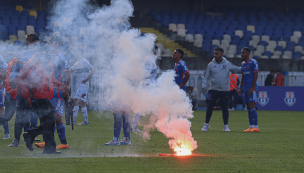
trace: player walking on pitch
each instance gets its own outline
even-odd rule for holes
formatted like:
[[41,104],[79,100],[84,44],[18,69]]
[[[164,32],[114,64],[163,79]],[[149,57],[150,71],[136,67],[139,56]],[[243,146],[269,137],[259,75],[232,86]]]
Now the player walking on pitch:
[[[7,69],[8,64],[7,64],[4,59],[0,54],[0,91],[1,89],[0,98],[0,116],[2,117],[5,113],[5,102],[4,104],[5,98],[5,93],[4,82],[3,82],[6,77]],[[3,139],[7,139],[10,138],[9,128],[8,123],[8,121],[4,122],[3,123],[4,133],[5,135]]]
[[209,86],[207,86],[207,82],[210,78],[211,83],[208,99],[209,102],[208,107],[206,113],[205,123],[202,129],[202,131],[207,131],[210,127],[209,123],[212,115],[213,109],[219,97],[221,101],[222,115],[224,123],[224,131],[230,131],[228,124],[229,114],[228,109],[230,90],[229,72],[235,73],[239,73],[241,72],[241,68],[234,65],[229,61],[222,57],[223,55],[223,49],[221,48],[216,48],[214,51],[214,59],[208,64],[204,74],[202,88],[203,86],[203,94],[206,95],[207,91],[208,88],[209,90]]
[[77,85],[76,87],[78,88],[75,96],[74,103],[73,115],[74,121],[73,123],[76,124],[76,120],[79,109],[79,103],[80,101],[81,110],[84,118],[84,122],[77,124],[80,125],[89,125],[89,124],[86,105],[87,97],[89,89],[89,81],[95,72],[95,68],[91,65],[89,61],[84,58],[82,58],[71,67],[71,71],[72,73],[76,73],[77,79]]
[[[143,84],[148,85],[151,83],[156,81],[157,69],[157,65],[156,65],[154,57],[148,56],[145,59],[145,68],[148,72],[149,70],[149,75],[148,79],[146,79],[145,83]],[[134,115],[133,122],[131,130],[133,132],[143,132],[137,128],[137,125],[139,120],[141,116],[139,113],[135,113]],[[158,52],[158,46],[155,45],[153,50],[153,54],[156,56]]]
[[[10,68],[7,75],[8,81],[6,80],[7,87],[13,88],[10,91],[8,88],[8,92],[12,92],[11,98],[12,100],[15,98],[16,104],[14,109],[13,105],[11,105],[9,109],[9,113],[4,115],[8,117],[13,115],[14,110],[16,110],[16,116],[15,120],[14,131],[15,137],[11,144],[7,147],[18,147],[22,130],[25,126],[24,132],[25,130],[26,132],[30,125],[29,124],[31,121],[31,127],[29,128],[36,128],[38,123],[38,115],[37,115],[33,112],[32,111],[29,106],[26,102],[21,96],[22,93],[16,89],[16,78],[20,71],[22,70],[24,63],[28,62],[37,52],[37,44],[39,41],[39,36],[36,34],[29,34],[26,36],[26,40],[25,44],[27,45],[27,49],[21,53],[18,59],[14,61],[14,62]],[[14,94],[17,96],[13,98]]]
[[251,52],[249,48],[245,47],[241,50],[241,56],[243,61],[241,65],[242,72],[241,87],[238,91],[239,96],[242,92],[243,94],[244,100],[244,104],[246,104],[247,105],[248,115],[250,126],[248,129],[244,130],[244,132],[259,132],[258,123],[258,116],[255,107],[257,96],[258,87],[257,84],[258,73],[259,69],[257,60],[252,59],[249,57]]
[[[60,82],[66,85],[67,86],[69,86],[71,73],[69,63],[67,57],[60,51],[60,47],[62,46],[63,41],[60,37],[54,36],[53,36],[50,41],[50,46],[52,50],[51,60],[54,68],[54,73],[55,71],[54,77]],[[61,143],[61,144],[56,147],[56,149],[64,149],[69,148],[69,146],[66,139],[65,127],[63,122],[62,119],[64,103],[64,97],[68,97],[67,89],[66,92],[58,91],[55,87],[54,90],[54,95],[51,101],[51,102],[54,107],[56,112],[55,117],[56,127],[59,139],[60,139]],[[44,148],[45,146],[45,142],[41,142],[43,143],[35,143],[36,146],[40,148]]]
[[45,140],[45,148],[43,153],[48,154],[54,154],[61,153],[56,151],[56,144],[54,138],[55,116],[55,110],[54,106],[50,102],[54,95],[54,87],[59,91],[65,91],[70,89],[54,77],[55,72],[51,62],[44,59],[45,55],[41,52],[37,52],[23,67],[16,79],[17,91],[20,91],[20,94],[32,111],[39,115],[40,122],[40,126],[34,129],[29,130],[23,134],[24,140],[25,138],[27,148],[31,151],[33,151],[33,148],[32,144],[35,137],[42,134]]

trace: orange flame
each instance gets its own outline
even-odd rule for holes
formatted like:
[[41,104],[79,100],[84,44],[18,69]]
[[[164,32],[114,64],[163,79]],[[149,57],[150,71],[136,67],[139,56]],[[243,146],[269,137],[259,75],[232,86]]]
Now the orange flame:
[[175,147],[174,150],[175,151],[177,156],[184,156],[191,155],[192,154],[191,150],[190,150],[182,144],[180,145]]

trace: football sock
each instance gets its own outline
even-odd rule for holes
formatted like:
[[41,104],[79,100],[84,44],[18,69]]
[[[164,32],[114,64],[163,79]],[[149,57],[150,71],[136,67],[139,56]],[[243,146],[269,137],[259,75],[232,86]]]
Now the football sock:
[[250,110],[248,110],[248,116],[250,127],[253,128],[253,124],[254,126],[252,119],[252,111]]
[[252,125],[252,128],[258,128],[258,116],[255,108],[252,109],[247,112],[249,113],[251,117],[251,121],[250,125]]
[[113,114],[114,118],[114,138],[115,136],[118,140],[119,139],[121,130],[122,123],[122,119],[121,114]]
[[78,114],[79,108],[79,106],[74,106],[73,113],[73,117],[75,123],[76,121],[76,119]]
[[125,115],[122,115],[123,123],[123,127],[124,137],[126,137],[130,138],[130,127],[131,123],[130,116],[129,114]]
[[30,123],[31,121],[30,128],[32,129],[36,128],[38,125],[38,115],[32,112],[31,111],[30,118]]
[[255,108],[251,110],[252,112],[252,118],[253,124],[255,128],[258,128],[258,117],[256,109]]
[[133,119],[133,123],[132,127],[133,129],[137,128],[137,125],[139,120],[141,116],[140,114],[136,113],[135,114]]
[[87,112],[87,108],[86,107],[82,107],[81,109],[84,119],[85,122],[88,123],[89,123],[88,118]]
[[64,123],[61,124],[56,126],[57,130],[58,136],[62,144],[67,144],[66,140],[65,127]]
[[4,130],[4,134],[9,134],[9,128],[8,121],[4,123],[3,126]]

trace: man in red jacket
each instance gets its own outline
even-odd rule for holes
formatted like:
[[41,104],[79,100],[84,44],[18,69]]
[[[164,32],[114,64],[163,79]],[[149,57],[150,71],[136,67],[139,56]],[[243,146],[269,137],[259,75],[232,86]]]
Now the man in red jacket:
[[22,69],[19,73],[16,79],[16,86],[22,98],[25,99],[26,103],[30,105],[32,111],[38,115],[40,120],[40,126],[34,129],[29,130],[23,134],[26,144],[27,148],[31,151],[33,151],[33,147],[32,144],[35,137],[43,133],[45,140],[45,148],[43,153],[47,154],[51,154],[62,153],[56,151],[56,144],[54,140],[54,134],[53,130],[55,126],[55,109],[50,101],[53,97],[55,88],[59,91],[64,91],[69,88],[63,84],[54,77],[54,69],[52,65],[51,61],[47,60],[45,54],[42,52],[38,52],[26,63],[25,63]]
[[277,77],[275,78],[273,82],[273,86],[284,86],[284,79],[283,75],[282,75],[280,70],[277,70],[276,73],[277,73]]

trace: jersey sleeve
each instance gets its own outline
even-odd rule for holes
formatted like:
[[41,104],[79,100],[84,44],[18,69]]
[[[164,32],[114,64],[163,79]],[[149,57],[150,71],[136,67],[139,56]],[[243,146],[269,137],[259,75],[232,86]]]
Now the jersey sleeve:
[[70,67],[67,56],[66,56],[62,53],[60,56],[61,61],[62,63],[62,67],[63,71],[70,70]]
[[254,60],[253,63],[252,68],[253,72],[258,72],[259,71],[259,67],[258,62]]
[[189,71],[185,62],[181,63],[181,66],[180,66],[183,73],[184,75],[186,72],[190,72]]
[[84,59],[84,62],[89,70],[90,68],[91,70],[92,66],[88,60]]

